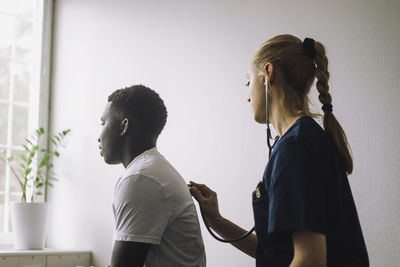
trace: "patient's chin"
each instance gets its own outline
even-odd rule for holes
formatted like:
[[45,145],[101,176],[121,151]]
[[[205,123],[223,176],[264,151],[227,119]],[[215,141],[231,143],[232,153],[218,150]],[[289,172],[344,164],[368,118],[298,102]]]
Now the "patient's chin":
[[122,163],[121,162],[121,161],[107,157],[103,155],[103,158],[106,164],[113,165]]

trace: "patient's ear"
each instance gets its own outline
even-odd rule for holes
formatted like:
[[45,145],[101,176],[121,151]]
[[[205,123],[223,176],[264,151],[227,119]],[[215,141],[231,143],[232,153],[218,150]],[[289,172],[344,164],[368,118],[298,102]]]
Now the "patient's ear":
[[120,134],[121,136],[125,136],[127,134],[129,126],[129,121],[126,117],[121,123],[121,130]]

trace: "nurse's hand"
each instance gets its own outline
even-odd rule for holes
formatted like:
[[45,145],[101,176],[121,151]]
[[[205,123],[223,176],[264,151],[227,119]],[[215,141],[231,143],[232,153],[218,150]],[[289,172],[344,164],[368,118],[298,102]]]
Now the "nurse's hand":
[[189,182],[191,186],[190,191],[192,195],[198,202],[203,213],[204,218],[209,226],[212,228],[214,224],[223,218],[219,212],[217,194],[212,190],[205,185],[196,183],[192,181]]

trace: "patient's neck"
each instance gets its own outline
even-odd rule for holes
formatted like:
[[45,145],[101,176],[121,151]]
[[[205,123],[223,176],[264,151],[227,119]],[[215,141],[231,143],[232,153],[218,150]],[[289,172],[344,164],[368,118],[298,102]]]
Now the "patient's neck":
[[133,142],[130,144],[126,144],[123,149],[122,160],[122,164],[123,164],[125,168],[129,165],[132,160],[144,152],[156,146],[156,140],[143,140],[139,141],[139,139],[137,142]]

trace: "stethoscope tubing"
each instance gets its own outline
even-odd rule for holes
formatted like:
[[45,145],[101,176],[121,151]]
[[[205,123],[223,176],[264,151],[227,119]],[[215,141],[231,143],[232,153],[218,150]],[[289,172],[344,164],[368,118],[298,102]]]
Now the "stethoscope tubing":
[[[269,124],[270,124],[269,118],[268,99],[268,80],[265,85],[266,101],[266,115],[267,133],[267,137],[268,155],[269,159],[270,157],[273,149],[275,145],[279,138],[278,135],[274,140],[272,137],[270,128]],[[201,215],[206,228],[212,237],[221,242],[226,243],[232,243],[240,241],[246,238],[252,234],[255,230],[255,226],[249,231],[243,235],[235,239],[225,239],[221,238],[214,233],[208,225],[205,219],[205,218],[204,214],[200,206]],[[271,139],[275,141],[274,142],[271,146]]]

